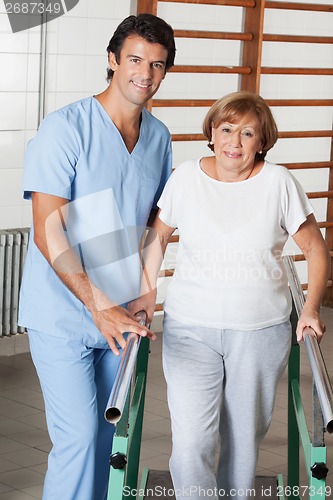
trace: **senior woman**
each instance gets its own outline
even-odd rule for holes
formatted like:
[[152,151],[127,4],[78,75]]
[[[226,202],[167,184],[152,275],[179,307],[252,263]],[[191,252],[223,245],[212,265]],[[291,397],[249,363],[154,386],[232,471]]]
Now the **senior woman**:
[[[286,239],[291,235],[304,254],[308,264],[308,291],[305,304],[297,328],[297,339],[301,340],[304,327],[311,326],[320,341],[324,329],[319,312],[328,274],[328,252],[307,197],[297,181],[286,168],[265,161],[266,153],[274,146],[278,136],[276,124],[269,108],[259,95],[237,91],[217,101],[208,112],[203,125],[204,133],[214,154],[194,161],[186,161],[177,168],[169,180],[158,203],[160,210],[153,227],[158,236],[147,248],[142,296],[130,305],[132,313],[144,308],[152,318],[156,295],[155,286],[163,254],[170,236],[178,228],[180,239],[175,273],[168,288],[164,307],[163,364],[167,383],[173,442],[170,468],[177,499],[231,496],[242,500],[253,486],[259,446],[270,425],[278,382],[287,364],[291,341],[290,313],[291,299],[286,275],[281,258]],[[218,434],[220,438],[219,463],[215,473],[215,457],[218,445]]]

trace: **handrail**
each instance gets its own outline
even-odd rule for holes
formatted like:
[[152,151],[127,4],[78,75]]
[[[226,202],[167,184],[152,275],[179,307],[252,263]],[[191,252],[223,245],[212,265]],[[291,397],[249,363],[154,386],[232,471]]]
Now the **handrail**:
[[[121,361],[117,373],[114,385],[113,385],[105,411],[104,416],[106,420],[110,423],[116,424],[121,418],[125,404],[136,361],[137,356],[141,341],[141,337],[134,333],[130,333],[127,339],[125,347],[123,351]],[[135,315],[140,318],[140,323],[144,325],[146,324],[146,314],[144,311],[140,311]]]
[[[304,340],[311,368],[314,382],[316,387],[323,417],[324,423],[328,433],[333,434],[333,395],[332,388],[320,347],[312,329],[308,326],[304,332]],[[282,258],[285,266],[290,287],[298,317],[300,316],[305,302],[304,294],[291,256],[289,255]]]

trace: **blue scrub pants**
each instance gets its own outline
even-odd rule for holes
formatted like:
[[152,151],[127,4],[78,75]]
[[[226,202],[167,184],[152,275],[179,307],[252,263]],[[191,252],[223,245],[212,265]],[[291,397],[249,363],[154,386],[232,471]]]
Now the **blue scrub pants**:
[[48,430],[53,446],[48,459],[48,466],[44,486],[43,500],[106,500],[109,472],[109,458],[111,451],[114,426],[105,421],[104,412],[117,371],[121,356],[115,356],[110,349],[91,348],[84,345],[83,340],[51,336],[46,333],[28,330],[31,354],[39,377],[44,398]]
[[[250,331],[223,330],[183,324],[165,314],[163,338],[163,361],[172,426],[172,452],[170,460],[170,469],[177,500],[202,500],[208,497],[212,500],[224,499],[241,500],[252,496],[259,446],[270,425],[278,382],[286,367],[291,345],[291,329],[289,321],[263,329]],[[216,473],[216,455],[219,451],[219,462]]]

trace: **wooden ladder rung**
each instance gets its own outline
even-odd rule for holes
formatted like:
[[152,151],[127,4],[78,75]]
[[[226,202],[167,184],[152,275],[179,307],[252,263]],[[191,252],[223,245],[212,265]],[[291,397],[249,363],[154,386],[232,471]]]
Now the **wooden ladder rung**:
[[281,42],[312,43],[329,44],[333,43],[333,37],[327,36],[314,36],[294,35],[272,34],[263,34],[263,42]]
[[314,4],[316,3],[311,4],[292,2],[269,1],[265,1],[265,8],[270,9],[296,10],[314,11],[329,12],[333,12],[333,6],[325,4]]
[[253,33],[222,32],[210,31],[194,30],[174,30],[174,36],[177,38],[190,38],[217,39],[236,40],[249,41],[253,40]]
[[250,74],[252,69],[248,66],[228,66],[206,65],[176,65],[171,68],[168,72],[179,73],[219,73],[242,74]]
[[317,130],[313,131],[289,131],[279,132],[278,135],[279,138],[308,138],[329,137],[333,137],[333,131],[331,130]]
[[333,99],[265,99],[265,101],[269,106],[273,107],[296,106],[312,106],[316,107],[321,106],[333,106]]
[[261,67],[261,74],[279,74],[300,75],[333,75],[333,68],[311,68],[289,67]]
[[[152,103],[153,107],[211,107],[216,101],[218,99],[153,99]],[[304,107],[311,106],[315,107],[324,106],[333,106],[333,99],[265,99],[265,101],[269,106],[273,107],[304,106]]]
[[207,140],[203,134],[172,134],[172,141],[176,142],[183,141],[202,141]]
[[309,199],[329,198],[332,198],[333,196],[333,190],[329,190],[329,191],[308,192],[307,195]]
[[326,161],[324,162],[317,162],[291,163],[280,163],[283,165],[287,168],[290,169],[300,169],[321,168],[333,168],[333,161]]
[[153,107],[211,107],[216,101],[216,99],[153,99],[152,104]]
[[[196,4],[213,5],[224,6],[243,7],[250,8],[254,8],[256,4],[255,0],[172,0],[173,3]],[[170,2],[170,0],[158,0],[161,2]]]
[[[277,136],[281,139],[290,138],[312,138],[329,137],[333,137],[333,130],[322,131],[318,130],[319,131],[291,131],[279,132]],[[207,140],[203,134],[197,133],[185,133],[183,134],[172,134],[172,139],[174,142],[187,141],[203,141]]]

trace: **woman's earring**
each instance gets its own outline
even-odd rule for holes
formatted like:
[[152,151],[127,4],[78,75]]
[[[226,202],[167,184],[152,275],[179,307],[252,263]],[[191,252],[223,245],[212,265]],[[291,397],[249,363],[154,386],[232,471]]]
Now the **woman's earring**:
[[257,154],[262,154],[262,150],[261,150],[257,152],[259,153]]
[[214,144],[212,140],[210,140],[209,143],[209,145],[213,145]]

